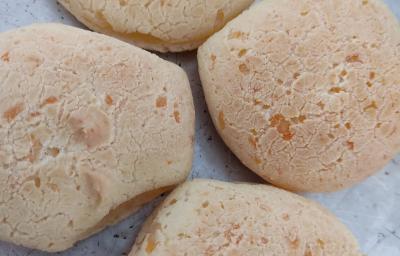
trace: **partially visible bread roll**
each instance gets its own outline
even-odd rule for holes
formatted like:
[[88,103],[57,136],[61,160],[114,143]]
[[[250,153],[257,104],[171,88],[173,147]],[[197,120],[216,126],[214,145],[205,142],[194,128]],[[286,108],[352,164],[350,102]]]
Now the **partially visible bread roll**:
[[53,252],[69,248],[77,241],[83,239],[132,213],[141,205],[181,182],[187,177],[192,162],[194,127],[194,110],[188,78],[182,69],[138,48],[106,36],[62,25],[52,24],[42,24],[22,28],[0,34],[0,239],[28,247]]
[[250,5],[255,0],[158,0],[154,1],[144,0],[98,0],[94,1],[80,0],[57,0],[79,20],[91,29],[106,34],[113,36],[147,49],[163,52],[177,52],[196,49],[201,44],[212,34],[220,29],[229,21]]
[[365,179],[383,168],[400,150],[400,24],[381,0],[267,0],[255,5],[235,19],[201,46],[198,53],[200,75],[210,113],[218,131],[228,146],[245,165],[270,183],[289,190],[321,192],[338,190],[349,187]]
[[300,196],[270,186],[262,185],[239,184],[208,180],[196,180],[185,183],[172,192],[147,221],[139,235],[130,256],[146,256],[150,255],[165,256],[182,256],[191,255],[202,256],[225,255],[229,256],[256,255],[295,256],[361,256],[356,240],[348,230],[329,212],[317,204]]

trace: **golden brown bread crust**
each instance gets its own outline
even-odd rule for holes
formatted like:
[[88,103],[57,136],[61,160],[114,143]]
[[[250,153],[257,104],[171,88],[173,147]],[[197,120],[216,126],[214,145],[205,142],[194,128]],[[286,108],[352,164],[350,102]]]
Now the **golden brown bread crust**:
[[91,32],[58,24],[42,24],[31,26],[0,34],[0,239],[46,251],[59,251],[71,247],[75,242],[88,236],[132,213],[139,206],[187,178],[192,162],[194,127],[194,108],[187,76],[181,68],[143,50],[112,38]]
[[154,1],[142,0],[98,0],[94,1],[82,0],[59,0],[59,2],[84,24],[95,31],[110,35],[144,48],[164,52],[177,52],[196,49],[200,45],[212,34],[220,29],[229,21],[250,5],[255,0],[182,0],[158,0]]
[[195,256],[234,255],[319,256],[361,256],[355,238],[333,215],[316,203],[291,193],[266,185],[239,184],[208,180],[196,180],[182,185],[172,192],[146,222],[141,231],[130,255],[135,256],[145,256],[149,255],[166,256],[197,255]]
[[226,143],[243,163],[266,180],[278,186],[294,191],[334,191],[353,185],[380,170],[400,149],[400,41],[399,23],[382,1],[312,0],[268,0],[256,5],[245,12],[208,40],[198,51],[199,68],[207,103],[217,129]]

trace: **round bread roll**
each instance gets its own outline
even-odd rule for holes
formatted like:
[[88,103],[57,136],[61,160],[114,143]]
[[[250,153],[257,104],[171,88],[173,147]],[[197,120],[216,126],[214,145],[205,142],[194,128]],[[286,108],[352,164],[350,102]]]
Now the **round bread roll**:
[[297,195],[267,185],[238,184],[207,180],[197,180],[183,184],[172,193],[166,199],[147,221],[141,231],[130,255],[135,256],[155,255],[159,256],[168,255],[181,256],[188,255],[208,256],[215,255],[243,255],[308,256],[315,255],[336,256],[340,255],[353,256],[361,256],[356,240],[346,227],[342,224],[328,211],[315,203]]
[[194,111],[191,93],[187,77],[182,69],[136,47],[102,35],[58,24],[43,24],[31,26],[0,34],[0,239],[32,248],[53,252],[69,248],[77,241],[83,239],[130,214],[143,204],[187,178],[192,162],[194,127]]
[[164,52],[177,52],[196,49],[200,45],[211,35],[220,29],[229,21],[249,6],[255,0],[158,0],[154,1],[146,0],[99,0],[95,1],[79,0],[57,0],[80,21],[93,30],[116,37],[125,41],[133,43],[143,48]]
[[249,168],[274,185],[293,191],[333,191],[345,188],[363,180],[382,168],[400,149],[400,27],[398,21],[380,0],[297,0],[268,0],[257,4],[230,23],[221,31],[213,36],[199,49],[198,56],[200,73],[207,102],[214,124],[225,142],[240,160]]

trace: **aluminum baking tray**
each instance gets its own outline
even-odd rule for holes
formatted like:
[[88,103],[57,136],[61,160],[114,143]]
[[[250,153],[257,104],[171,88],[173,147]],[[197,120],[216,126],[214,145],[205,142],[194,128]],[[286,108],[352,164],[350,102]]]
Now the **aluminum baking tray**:
[[[371,256],[400,256],[400,154],[386,166],[381,172],[355,187],[340,192],[325,194],[306,194],[305,196],[318,201],[337,215],[354,233],[358,239],[364,253]],[[189,76],[196,106],[196,133],[195,156],[191,178],[196,177],[210,178],[231,181],[263,182],[259,178],[241,164],[223,143],[217,134],[209,117],[197,70],[196,51],[178,54],[160,54],[161,57],[176,63],[184,68]],[[105,256],[127,255],[144,220],[161,200],[163,195],[127,219],[84,241],[78,243],[73,249],[55,255],[68,256],[84,256],[88,255]],[[0,0],[0,32],[14,28],[39,22],[56,22],[83,27],[54,0]],[[0,256],[47,256],[48,254],[0,242]],[[390,7],[400,20],[400,0],[385,0]]]

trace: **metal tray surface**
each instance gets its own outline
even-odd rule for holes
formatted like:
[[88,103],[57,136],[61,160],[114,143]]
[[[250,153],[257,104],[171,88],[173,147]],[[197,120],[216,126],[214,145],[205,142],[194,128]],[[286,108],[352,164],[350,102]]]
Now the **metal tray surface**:
[[[318,201],[338,216],[353,232],[358,239],[364,253],[370,256],[400,256],[400,154],[380,172],[362,183],[344,191],[326,194],[305,194],[305,196]],[[158,54],[163,58],[171,61],[183,67],[189,75],[196,108],[196,134],[195,155],[191,178],[197,177],[208,178],[230,181],[255,182],[262,183],[262,180],[242,165],[224,144],[217,134],[209,117],[197,70],[196,51],[177,54]],[[118,224],[108,228],[102,232],[80,242],[72,249],[54,255],[67,256],[84,256],[88,255],[107,256],[127,255],[144,220],[165,195],[144,206],[140,211]],[[26,25],[41,22],[58,22],[84,28],[54,0],[0,0],[0,32]],[[24,248],[6,243],[0,241],[0,256],[50,256],[50,254]],[[390,7],[400,20],[400,0],[385,0]]]

